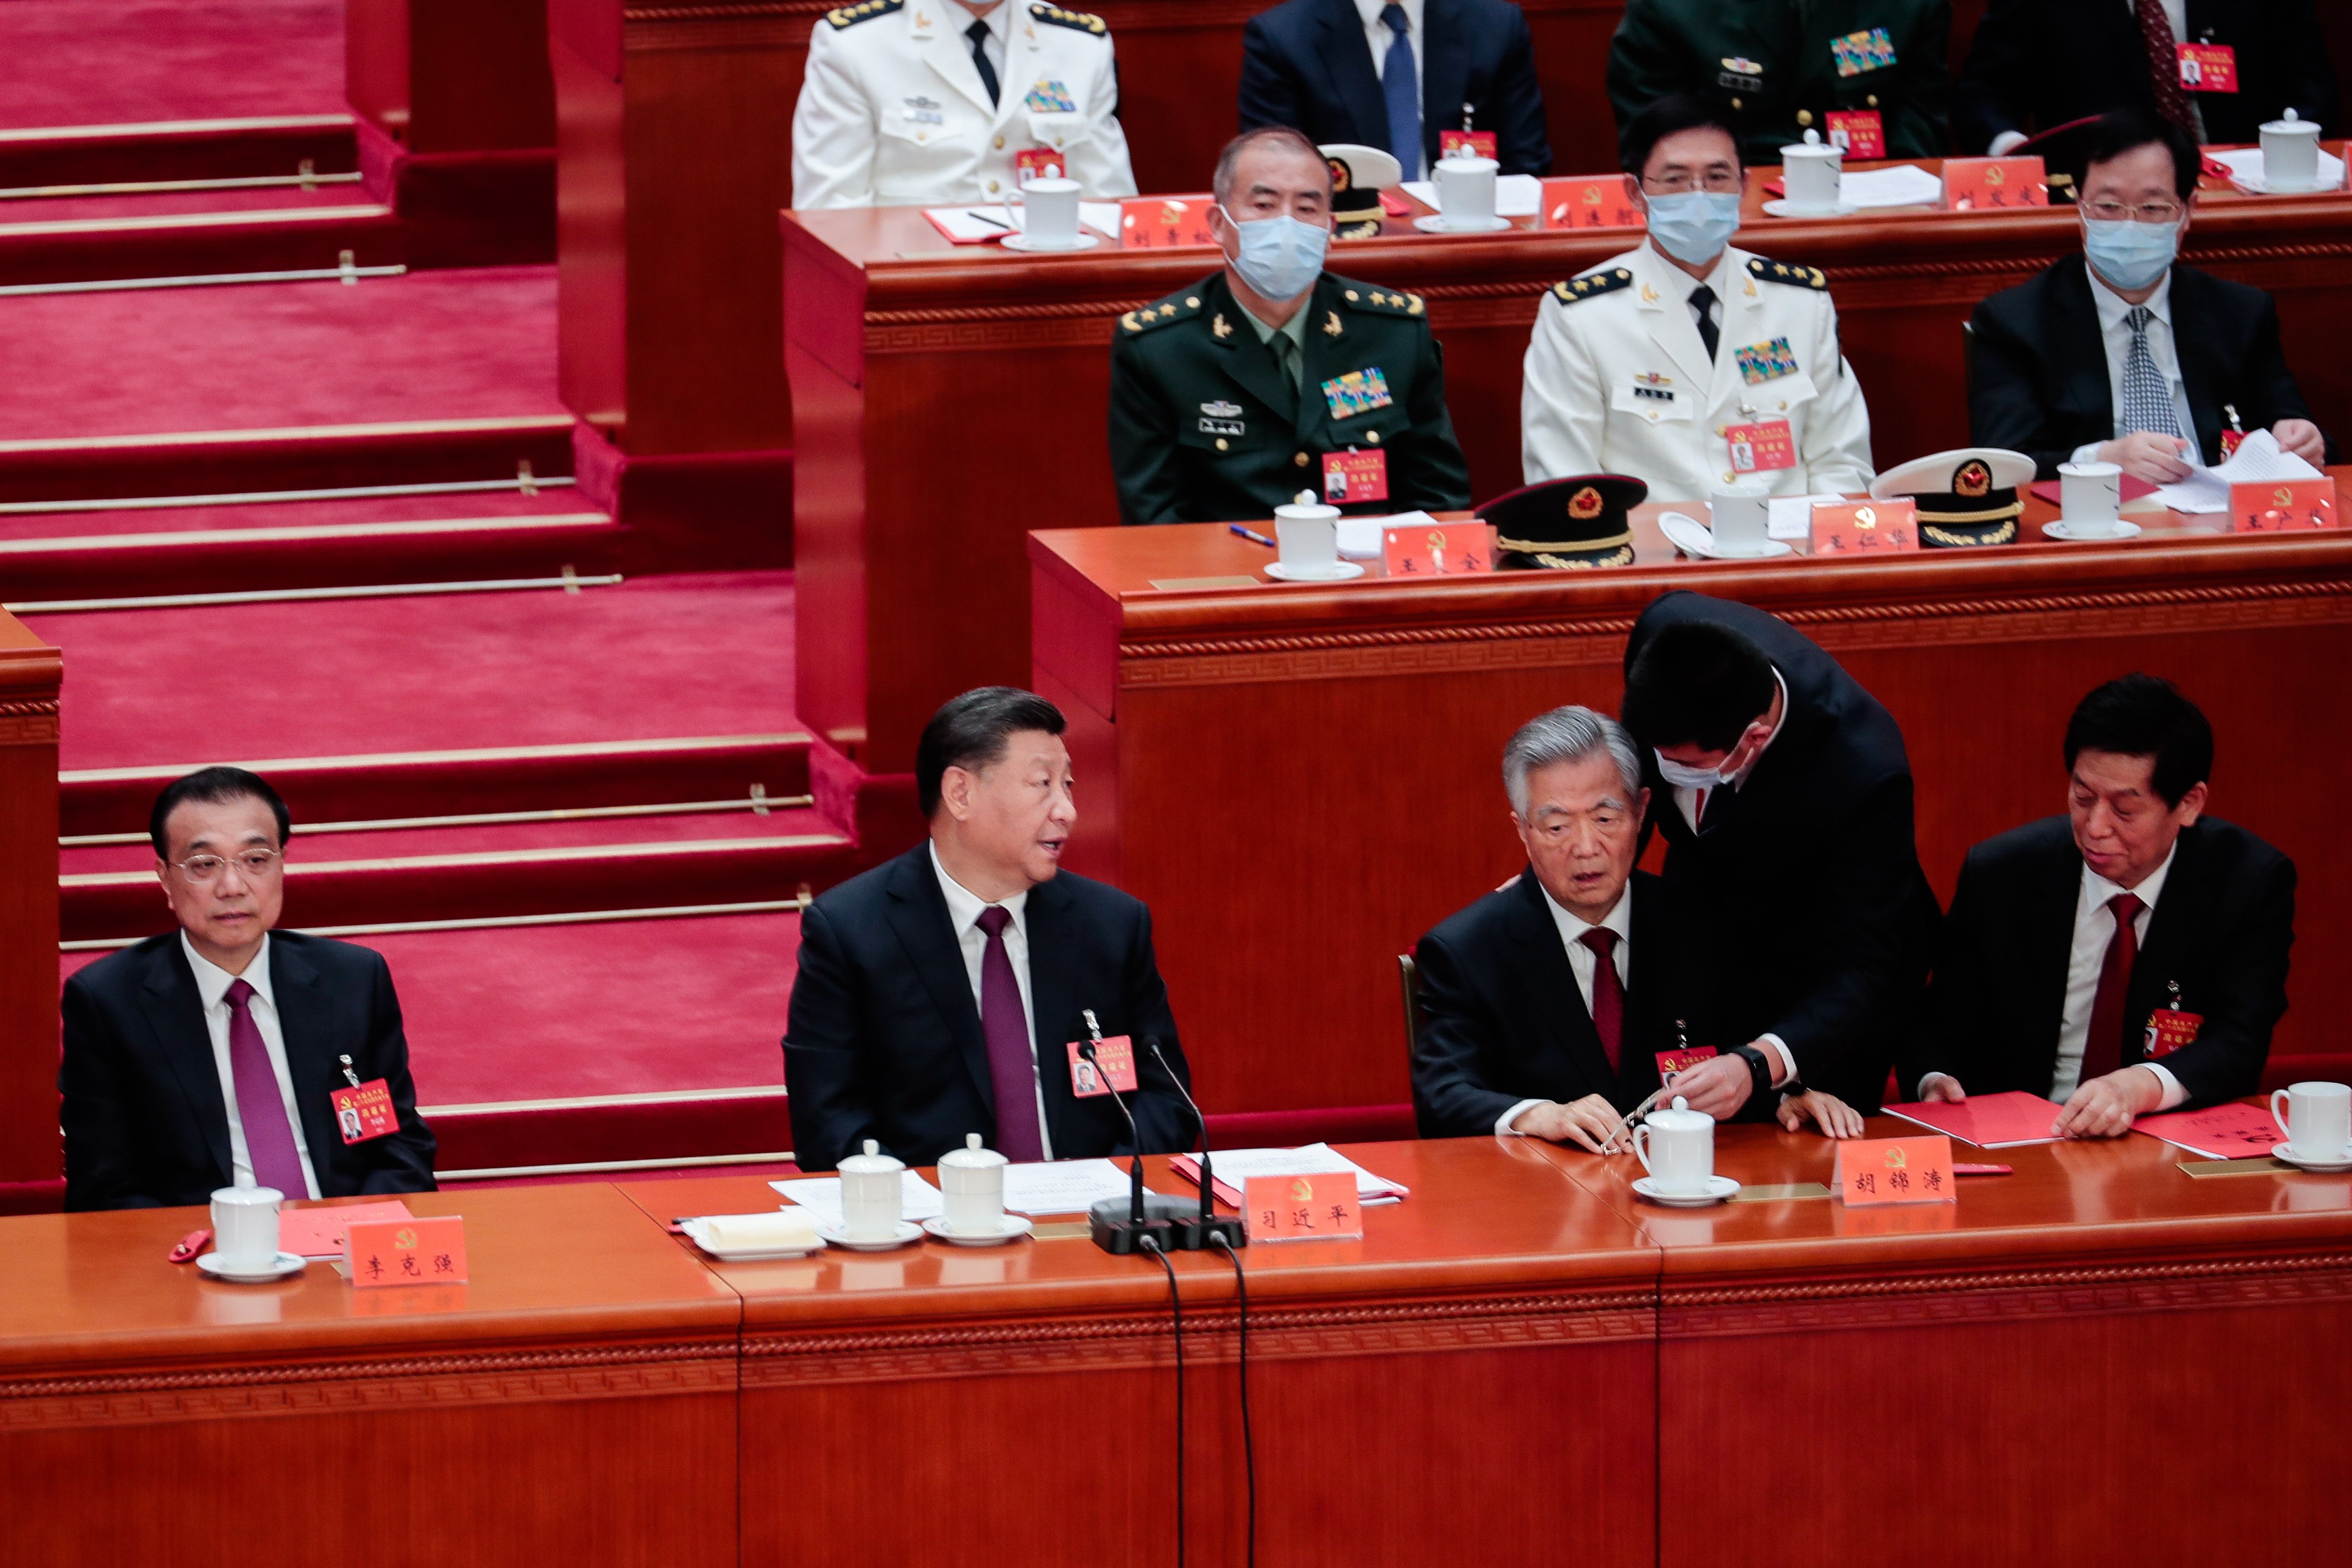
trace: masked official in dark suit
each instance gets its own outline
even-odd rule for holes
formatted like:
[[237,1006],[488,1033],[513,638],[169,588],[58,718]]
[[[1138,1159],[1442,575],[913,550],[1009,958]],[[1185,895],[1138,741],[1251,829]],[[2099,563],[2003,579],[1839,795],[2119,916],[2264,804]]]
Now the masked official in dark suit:
[[[60,1089],[68,1210],[201,1205],[222,1186],[268,1186],[292,1199],[433,1190],[434,1137],[416,1114],[398,1002],[383,956],[364,947],[271,930],[280,913],[289,811],[266,781],[238,769],[209,768],[173,783],[160,795],[150,821],[161,882],[179,927],[79,970],[64,986]],[[346,1144],[332,1097],[356,1081],[383,1080],[397,1123],[392,1131]]]
[[2284,1014],[2296,879],[2292,861],[2249,832],[2204,815],[2214,742],[2204,715],[2168,682],[2137,673],[2095,689],[2075,710],[2065,735],[2069,814],[2032,823],[1975,847],[1965,862],[1944,931],[1927,1013],[1902,1076],[1922,1099],[1960,1101],[1969,1093],[2024,1090],[2063,1102],[2057,1131],[2068,1136],[2121,1136],[2136,1115],[2256,1092],[2275,1023]]
[[2220,463],[2224,432],[2271,431],[2282,447],[2317,466],[2328,460],[2327,445],[2285,362],[2275,306],[2267,292],[2179,264],[2176,252],[2193,218],[2200,153],[2185,132],[2138,114],[2116,114],[2083,133],[2078,209],[2085,254],[2060,260],[2029,282],[1985,298],[1971,318],[1969,406],[1973,442],[2029,454],[2045,479],[2063,462],[2106,461],[2151,484],[2184,479],[2195,462]]
[[[1627,643],[1624,723],[1642,745],[1653,796],[1647,820],[1668,842],[1663,874],[1690,954],[1692,1040],[1727,1051],[1675,1083],[1695,1108],[1726,1121],[1795,1081],[1874,1110],[1901,1027],[1908,1024],[1925,977],[1938,910],[1915,850],[1913,780],[1900,731],[1891,716],[1821,647],[1775,617],[1746,605],[1680,591],[1660,596],[1641,616]],[[1858,1133],[1860,1121],[1840,1119],[1829,1131]]]
[[[1143,904],[1119,890],[1057,868],[1076,815],[1062,714],[1046,700],[1010,688],[985,688],[954,698],[932,717],[918,744],[918,800],[931,824],[926,843],[821,895],[803,916],[803,940],[783,1052],[797,1161],[805,1170],[830,1170],[869,1138],[910,1164],[930,1164],[973,1131],[1015,1162],[1124,1154],[1135,1147],[1125,1119],[1108,1093],[1082,1099],[1075,1092],[1067,1043],[1088,1040],[1087,1009],[1105,1037],[1130,1037],[1140,1087],[1129,1100],[1147,1153],[1187,1147],[1197,1129],[1169,1073],[1187,1074]],[[1145,1044],[1154,1037],[1169,1062],[1164,1069]]]
[[1494,132],[1502,174],[1549,174],[1552,162],[1528,25],[1518,5],[1504,0],[1287,0],[1252,18],[1245,26],[1239,104],[1241,130],[1288,125],[1319,143],[1351,142],[1388,149],[1397,157],[1407,180],[1421,179],[1440,157],[1442,131],[1466,129]]

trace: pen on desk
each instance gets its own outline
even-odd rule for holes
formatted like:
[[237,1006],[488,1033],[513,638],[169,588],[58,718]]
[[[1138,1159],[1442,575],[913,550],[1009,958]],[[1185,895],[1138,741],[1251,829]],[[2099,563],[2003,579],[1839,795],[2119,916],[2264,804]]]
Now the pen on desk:
[[977,221],[983,222],[1008,232],[1014,232],[1013,226],[987,216],[980,212],[967,209],[966,216]]
[[1238,523],[1228,524],[1232,532],[1251,542],[1270,548],[1279,548],[1276,541]]

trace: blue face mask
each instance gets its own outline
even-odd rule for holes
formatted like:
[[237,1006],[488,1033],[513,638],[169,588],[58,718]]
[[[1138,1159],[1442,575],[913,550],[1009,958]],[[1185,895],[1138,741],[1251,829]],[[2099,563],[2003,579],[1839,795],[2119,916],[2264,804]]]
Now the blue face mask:
[[2131,221],[2105,221],[2084,217],[2084,250],[2090,264],[2102,279],[2120,290],[2136,290],[2153,285],[2176,259],[2179,239],[2178,224],[2153,225]]
[[1322,271],[1329,238],[1328,227],[1308,224],[1286,215],[1244,222],[1221,207],[1238,237],[1239,252],[1233,263],[1247,285],[1266,300],[1277,301],[1294,299],[1309,289]]
[[1737,193],[1692,192],[1647,196],[1647,233],[1668,256],[1694,266],[1706,264],[1721,253],[1739,226],[1741,198]]

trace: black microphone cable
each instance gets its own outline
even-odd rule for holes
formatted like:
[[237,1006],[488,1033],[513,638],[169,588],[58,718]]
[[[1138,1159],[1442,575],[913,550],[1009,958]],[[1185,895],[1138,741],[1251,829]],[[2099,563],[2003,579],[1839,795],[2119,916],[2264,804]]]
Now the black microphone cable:
[[1137,1239],[1137,1247],[1157,1258],[1167,1274],[1170,1287],[1174,1339],[1176,1378],[1175,1424],[1176,1504],[1175,1528],[1177,1568],[1186,1568],[1185,1526],[1184,1367],[1181,1295],[1171,1262],[1156,1237],[1148,1234]]
[[1238,1310],[1239,1373],[1240,1411],[1244,1447],[1247,1512],[1246,1561],[1249,1568],[1255,1568],[1255,1556],[1257,1497],[1253,1434],[1249,1400],[1248,1326],[1248,1302],[1244,1271],[1237,1250],[1223,1234],[1212,1235],[1212,1243],[1225,1252],[1233,1266],[1236,1279]]

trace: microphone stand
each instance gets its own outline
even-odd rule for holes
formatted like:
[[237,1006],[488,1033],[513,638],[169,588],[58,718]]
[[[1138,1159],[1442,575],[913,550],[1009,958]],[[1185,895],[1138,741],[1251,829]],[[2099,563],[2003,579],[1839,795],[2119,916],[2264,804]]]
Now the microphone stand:
[[[1182,1212],[1178,1201],[1148,1193],[1143,1185],[1140,1131],[1129,1107],[1097,1060],[1098,1034],[1090,1010],[1086,1015],[1092,1037],[1079,1046],[1080,1057],[1097,1068],[1106,1089],[1128,1122],[1135,1151],[1130,1164],[1130,1194],[1125,1205],[1114,1197],[1093,1204],[1089,1211],[1090,1237],[1106,1252],[1122,1256],[1156,1249],[1163,1253],[1171,1247],[1171,1222]],[[1123,1218],[1118,1212],[1123,1205],[1127,1212]]]
[[1179,1250],[1209,1250],[1222,1238],[1233,1249],[1247,1246],[1245,1226],[1240,1215],[1219,1217],[1213,1213],[1213,1178],[1205,1116],[1163,1054],[1159,1037],[1146,1037],[1144,1044],[1193,1113],[1201,1131],[1199,1182],[1200,1203],[1197,1215],[1176,1220],[1171,1239]]

